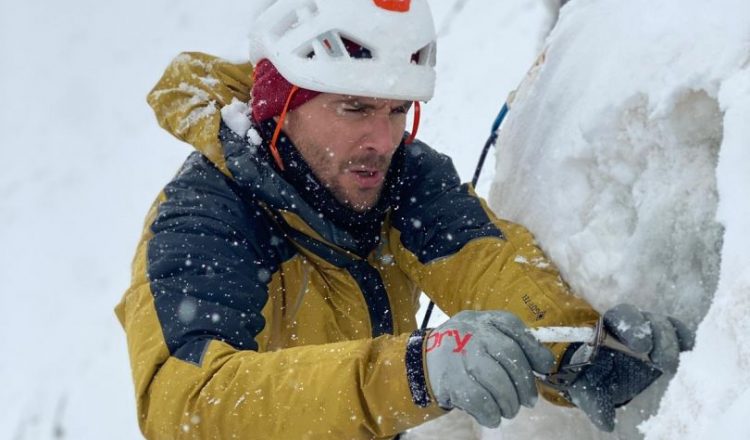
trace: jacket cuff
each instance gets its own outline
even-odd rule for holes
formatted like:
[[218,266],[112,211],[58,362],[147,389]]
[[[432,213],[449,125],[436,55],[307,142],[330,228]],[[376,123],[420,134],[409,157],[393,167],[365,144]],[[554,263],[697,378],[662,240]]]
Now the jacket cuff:
[[407,343],[405,361],[407,378],[413,401],[418,407],[426,407],[430,405],[431,401],[430,394],[428,390],[425,372],[423,354],[423,348],[426,331],[422,330],[417,330],[412,333],[409,338]]

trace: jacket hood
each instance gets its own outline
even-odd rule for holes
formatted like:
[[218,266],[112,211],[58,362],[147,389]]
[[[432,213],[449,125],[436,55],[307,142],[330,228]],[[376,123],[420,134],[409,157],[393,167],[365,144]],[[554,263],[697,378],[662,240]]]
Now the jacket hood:
[[221,109],[235,100],[245,103],[250,102],[253,71],[251,63],[234,64],[213,56],[197,52],[185,52],[176,57],[167,68],[159,81],[149,94],[147,100],[154,111],[160,126],[178,139],[191,145],[205,156],[224,173],[228,174],[224,151],[218,135],[221,125]]

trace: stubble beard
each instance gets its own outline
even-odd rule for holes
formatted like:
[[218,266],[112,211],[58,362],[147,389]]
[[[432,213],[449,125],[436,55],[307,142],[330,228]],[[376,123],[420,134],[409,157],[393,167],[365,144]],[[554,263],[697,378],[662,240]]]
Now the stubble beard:
[[[326,186],[337,201],[353,211],[360,213],[365,213],[374,207],[380,199],[382,193],[383,185],[382,185],[376,190],[368,190],[360,191],[354,188],[349,191],[336,180],[335,181],[327,185]],[[351,192],[370,193],[374,193],[374,195],[363,201],[356,201],[351,200],[352,196]]]
[[[328,154],[325,148],[313,147],[306,149],[310,154],[310,160],[306,160],[314,175],[331,193],[338,202],[357,213],[364,213],[376,206],[382,195],[386,175],[390,165],[391,157],[374,153],[365,153],[351,158],[343,163],[337,164]],[[341,181],[352,167],[375,168],[384,174],[384,179],[378,189],[360,190],[355,187],[346,187]],[[373,194],[364,200],[358,197],[354,197],[357,193],[364,194],[368,193]]]

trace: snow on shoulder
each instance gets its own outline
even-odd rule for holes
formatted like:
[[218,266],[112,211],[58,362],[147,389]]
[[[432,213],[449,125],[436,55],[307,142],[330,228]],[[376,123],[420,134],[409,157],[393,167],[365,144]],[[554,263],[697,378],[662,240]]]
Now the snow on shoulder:
[[[745,373],[750,365],[750,241],[745,231],[750,230],[750,126],[746,123],[750,108],[749,4],[744,0],[722,0],[709,3],[697,0],[604,2],[593,0],[574,0],[563,7],[559,22],[548,40],[544,56],[519,88],[498,142],[497,172],[490,199],[496,213],[528,226],[576,291],[602,311],[620,302],[630,302],[642,308],[679,317],[698,330],[696,349],[682,356],[680,369],[670,384],[667,377],[618,412],[618,427],[613,435],[598,433],[579,412],[541,404],[502,427],[502,440],[527,438],[550,439],[704,439],[721,433],[723,438],[750,438],[750,427],[743,419],[750,397],[750,377]],[[494,432],[485,432],[484,439],[500,438]]]

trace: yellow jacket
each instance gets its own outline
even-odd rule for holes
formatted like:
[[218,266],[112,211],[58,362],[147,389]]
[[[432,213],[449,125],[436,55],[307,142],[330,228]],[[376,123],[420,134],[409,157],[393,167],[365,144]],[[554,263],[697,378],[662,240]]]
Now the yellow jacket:
[[[573,295],[524,227],[496,218],[469,185],[461,185],[450,159],[419,142],[399,148],[391,168],[400,177],[391,189],[376,242],[364,247],[348,230],[324,216],[275,170],[264,146],[256,147],[223,124],[220,110],[234,100],[248,102],[252,75],[250,64],[232,64],[204,54],[186,53],[176,58],[148,98],[162,127],[197,148],[151,206],[133,264],[132,283],[115,311],[127,334],[141,430],[149,439],[245,439],[389,438],[444,413],[431,397],[422,362],[422,333],[415,331],[419,291],[423,291],[451,316],[462,310],[504,309],[513,312],[531,326],[591,324],[599,317],[584,301]],[[565,346],[552,345],[558,356]]]

